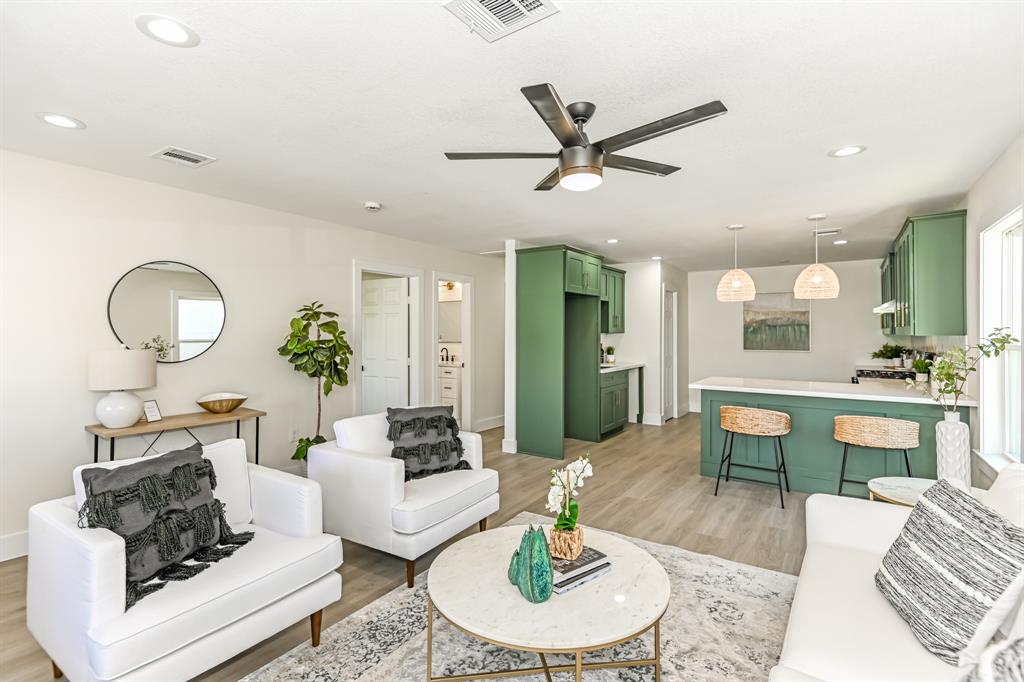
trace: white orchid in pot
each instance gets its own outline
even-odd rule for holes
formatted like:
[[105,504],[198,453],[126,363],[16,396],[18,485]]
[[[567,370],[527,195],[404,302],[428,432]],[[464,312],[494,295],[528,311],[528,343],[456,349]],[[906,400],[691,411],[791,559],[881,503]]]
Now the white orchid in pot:
[[593,468],[590,461],[590,454],[587,453],[560,470],[551,469],[551,479],[546,508],[553,513],[559,514],[551,533],[550,542],[550,552],[552,556],[570,560],[576,559],[583,551],[582,527],[577,524],[579,509],[576,499],[585,479],[593,475]]

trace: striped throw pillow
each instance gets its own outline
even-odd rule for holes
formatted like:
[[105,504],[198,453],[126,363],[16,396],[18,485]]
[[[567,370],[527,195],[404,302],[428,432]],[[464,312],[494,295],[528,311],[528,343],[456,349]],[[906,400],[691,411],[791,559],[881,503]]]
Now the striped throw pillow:
[[909,626],[925,648],[947,663],[958,666],[974,663],[1024,591],[1024,529],[1011,523],[968,494],[958,490],[945,481],[939,481],[922,495],[898,537],[887,552],[875,577],[876,586]]
[[1006,640],[992,644],[983,652],[977,665],[961,682],[1024,682],[1024,639]]

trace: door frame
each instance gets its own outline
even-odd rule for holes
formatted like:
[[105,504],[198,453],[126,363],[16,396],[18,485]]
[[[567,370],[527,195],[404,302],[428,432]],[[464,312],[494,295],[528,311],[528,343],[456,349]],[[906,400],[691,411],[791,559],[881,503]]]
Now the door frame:
[[[660,385],[662,393],[660,397],[662,418],[662,424],[670,418],[674,419],[680,417],[678,377],[679,372],[678,361],[678,334],[679,322],[678,318],[679,310],[678,303],[679,295],[677,291],[670,289],[663,283],[662,290],[661,310],[659,316],[661,320],[661,337],[660,344],[663,345],[665,341],[665,326],[666,322],[664,312],[666,298],[671,296],[671,307],[673,316],[671,334],[671,355],[673,366],[671,381],[671,394],[673,398],[671,414],[666,414],[664,402],[664,386]],[[660,380],[664,382],[664,347],[659,357]]]
[[353,350],[353,362],[350,366],[350,375],[354,376],[355,381],[349,381],[353,388],[353,414],[362,415],[362,327],[361,323],[362,305],[362,281],[364,271],[409,279],[409,398],[410,406],[422,405],[422,356],[423,344],[421,315],[423,307],[422,290],[423,271],[419,269],[390,264],[353,259],[353,309],[352,336],[349,340]]
[[[463,338],[462,345],[463,365],[461,375],[461,422],[465,430],[474,432],[473,413],[473,328],[475,317],[473,308],[475,284],[474,276],[441,271],[431,271],[431,302],[430,347],[433,353],[432,366],[439,360],[440,345],[437,339],[439,326],[439,315],[437,291],[441,281],[455,281],[469,286],[463,286],[462,327]],[[431,371],[429,383],[431,401],[439,400],[439,380],[437,371]]]

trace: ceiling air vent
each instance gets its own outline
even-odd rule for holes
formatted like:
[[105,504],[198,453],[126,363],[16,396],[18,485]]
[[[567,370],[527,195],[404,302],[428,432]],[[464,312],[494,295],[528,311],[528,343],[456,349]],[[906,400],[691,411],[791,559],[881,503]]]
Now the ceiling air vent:
[[465,24],[469,27],[471,31],[478,34],[488,42],[493,42],[523,28],[555,14],[559,11],[551,0],[452,0],[444,6]]
[[215,161],[216,158],[172,146],[168,146],[153,153],[151,157],[160,159],[184,166],[195,168],[207,165]]

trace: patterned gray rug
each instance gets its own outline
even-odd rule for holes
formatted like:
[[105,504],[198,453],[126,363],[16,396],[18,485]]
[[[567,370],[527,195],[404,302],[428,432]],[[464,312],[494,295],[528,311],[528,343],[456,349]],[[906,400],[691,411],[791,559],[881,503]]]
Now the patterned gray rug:
[[[627,538],[656,558],[667,571],[673,588],[670,606],[661,626],[663,680],[764,680],[780,653],[796,580],[793,576],[633,538]],[[324,631],[319,648],[313,649],[308,641],[243,679],[247,682],[343,682],[353,680],[380,682],[419,681],[425,679],[426,572],[417,577],[414,590],[401,586]],[[539,665],[536,654],[507,650],[466,636],[441,619],[435,619],[434,648],[434,675],[444,675]],[[652,636],[648,635],[592,655],[595,660],[638,658],[653,655]],[[585,674],[587,682],[623,681],[634,682],[654,680],[653,667],[592,671]],[[551,523],[550,519],[524,512],[512,519],[508,524]],[[555,682],[573,679],[572,673],[555,673]],[[549,656],[549,663],[571,662],[570,657]],[[543,675],[516,679],[543,682]]]

